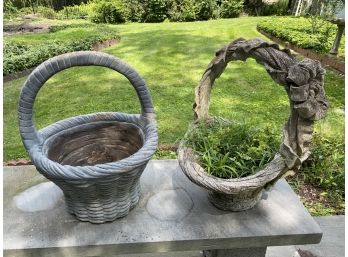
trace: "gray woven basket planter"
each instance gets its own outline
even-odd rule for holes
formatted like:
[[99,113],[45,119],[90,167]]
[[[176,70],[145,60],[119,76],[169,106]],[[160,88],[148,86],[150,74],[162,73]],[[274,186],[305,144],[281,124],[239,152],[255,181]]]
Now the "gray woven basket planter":
[[[314,121],[324,117],[328,108],[328,102],[326,98],[323,85],[325,72],[318,61],[307,59],[300,61],[296,60],[287,49],[280,50],[278,45],[268,43],[260,39],[247,40],[239,38],[217,51],[215,56],[206,69],[195,91],[194,120],[180,144],[178,150],[178,160],[184,174],[194,183],[208,190],[209,200],[218,208],[231,211],[242,211],[252,208],[260,200],[263,190],[273,184],[289,170],[299,170],[303,161],[307,159],[310,154],[310,150]],[[271,162],[254,174],[246,177],[226,179],[219,178],[208,174],[200,164],[199,157],[187,142],[186,138],[195,130],[197,122],[202,121],[209,122],[218,119],[224,122],[229,122],[222,118],[209,116],[209,108],[210,96],[215,80],[223,73],[229,62],[234,61],[244,61],[249,58],[253,58],[258,63],[264,66],[266,70],[273,80],[284,87],[289,99],[290,111],[289,118],[283,129],[283,139],[279,151]],[[267,104],[267,98],[264,103]]]
[[[138,203],[140,192],[139,179],[148,162],[157,148],[158,138],[154,110],[149,92],[143,79],[129,66],[119,59],[107,54],[98,52],[85,51],[65,54],[49,59],[37,67],[29,76],[25,82],[20,95],[19,108],[19,127],[23,143],[33,163],[39,172],[57,185],[63,190],[68,210],[80,220],[95,223],[104,223],[125,216]],[[46,81],[55,74],[65,69],[76,66],[90,66],[90,65],[106,67],[123,74],[130,82],[136,91],[141,104],[142,114],[130,114],[114,112],[101,112],[74,117],[57,122],[37,132],[33,122],[33,106],[37,94]]]

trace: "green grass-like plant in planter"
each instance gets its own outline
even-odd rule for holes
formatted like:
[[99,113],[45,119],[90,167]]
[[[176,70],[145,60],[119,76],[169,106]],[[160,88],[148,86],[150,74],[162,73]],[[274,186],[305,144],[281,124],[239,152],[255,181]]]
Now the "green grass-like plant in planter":
[[209,174],[223,179],[240,178],[255,174],[256,172],[260,170],[273,159],[279,148],[280,142],[280,137],[279,132],[269,127],[261,128],[256,128],[247,124],[227,123],[216,121],[210,123],[200,122],[188,137],[187,142],[197,154],[201,165],[206,171]]

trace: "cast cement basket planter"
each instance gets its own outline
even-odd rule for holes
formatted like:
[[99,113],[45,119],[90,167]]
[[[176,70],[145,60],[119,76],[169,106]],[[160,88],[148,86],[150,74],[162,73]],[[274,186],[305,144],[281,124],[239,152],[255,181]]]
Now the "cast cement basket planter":
[[[63,190],[68,210],[80,220],[95,223],[104,223],[124,216],[138,203],[140,191],[139,179],[148,162],[157,148],[158,138],[154,110],[149,92],[143,79],[128,65],[119,59],[104,53],[88,51],[82,51],[65,54],[52,58],[44,62],[33,71],[25,82],[20,95],[19,106],[19,127],[23,143],[33,163],[39,172],[57,185]],[[109,68],[118,72],[126,77],[135,89],[141,104],[142,114],[130,114],[114,112],[102,112],[78,116],[63,120],[37,131],[33,121],[33,107],[36,96],[40,89],[48,79],[57,73],[70,67],[91,65]]]
[[[252,208],[260,200],[263,189],[273,184],[289,170],[297,170],[309,155],[314,121],[323,118],[328,108],[328,104],[323,87],[324,76],[325,72],[318,61],[307,59],[300,61],[296,60],[287,49],[280,50],[278,45],[265,42],[261,39],[245,40],[241,38],[232,42],[218,51],[215,58],[211,61],[204,73],[195,93],[194,116],[194,121],[190,126],[178,149],[178,155],[179,163],[185,175],[194,183],[207,189],[209,193],[209,200],[218,208],[231,211],[242,211]],[[230,61],[240,60],[244,61],[248,58],[254,58],[259,64],[263,65],[268,73],[276,82],[284,87],[288,95],[290,104],[290,116],[283,129],[283,139],[279,151],[275,156],[273,160],[255,174],[241,178],[223,179],[208,174],[200,165],[198,156],[192,148],[187,144],[186,139],[195,128],[198,121],[207,121],[221,118],[208,116],[210,95],[215,79],[221,75]]]

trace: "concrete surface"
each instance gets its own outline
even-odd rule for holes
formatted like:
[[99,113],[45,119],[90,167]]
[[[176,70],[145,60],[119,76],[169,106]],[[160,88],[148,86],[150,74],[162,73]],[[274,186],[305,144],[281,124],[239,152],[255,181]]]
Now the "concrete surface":
[[319,244],[311,245],[299,245],[293,246],[273,247],[269,247],[267,252],[266,257],[298,257],[294,253],[299,249],[310,252],[316,257],[345,257],[345,217],[343,214],[338,216],[332,216],[316,217],[314,218],[320,226],[323,232],[323,238]]
[[228,249],[208,250],[203,250],[203,257],[265,257],[266,251],[267,251],[267,247],[255,247],[251,248],[238,248]]
[[[4,167],[4,256],[113,256],[117,255],[125,256],[129,253],[142,254],[138,256],[174,256],[174,253],[162,253],[170,251],[189,251],[184,255],[180,252],[178,256],[195,256],[202,253],[197,250],[259,247],[318,243],[322,236],[320,228],[299,201],[298,197],[284,180],[279,181],[270,191],[266,192],[255,208],[244,212],[227,212],[216,209],[208,200],[206,191],[190,182],[181,171],[176,160],[151,161],[141,177],[142,195],[138,205],[124,218],[106,224],[96,225],[79,221],[66,212],[63,197],[57,199],[57,188],[52,185],[47,185],[47,180],[37,172],[33,166]],[[39,203],[37,194],[42,195],[45,201],[52,201],[55,205]],[[160,254],[145,254],[158,251]],[[276,257],[287,257],[283,255]]]

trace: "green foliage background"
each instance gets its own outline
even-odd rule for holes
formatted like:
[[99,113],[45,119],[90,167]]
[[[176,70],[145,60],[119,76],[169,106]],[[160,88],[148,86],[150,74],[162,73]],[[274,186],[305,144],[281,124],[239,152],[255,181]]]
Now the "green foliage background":
[[[306,49],[311,49],[319,53],[328,53],[332,46],[336,36],[337,26],[325,20],[318,18],[317,23],[313,29],[313,24],[310,17],[269,17],[258,23],[257,28],[262,30],[278,38],[282,39],[300,47]],[[344,50],[345,40],[343,36],[340,44],[339,53],[340,57],[344,57],[345,52]]]
[[17,35],[5,38],[4,49],[3,74],[6,75],[34,67],[51,57],[68,52],[86,50],[92,50],[92,47],[98,42],[106,40],[119,38],[119,33],[111,28],[104,25],[99,26],[90,24],[91,25],[70,25],[61,27],[57,26],[51,28],[51,32],[37,35],[32,34],[25,36]]

